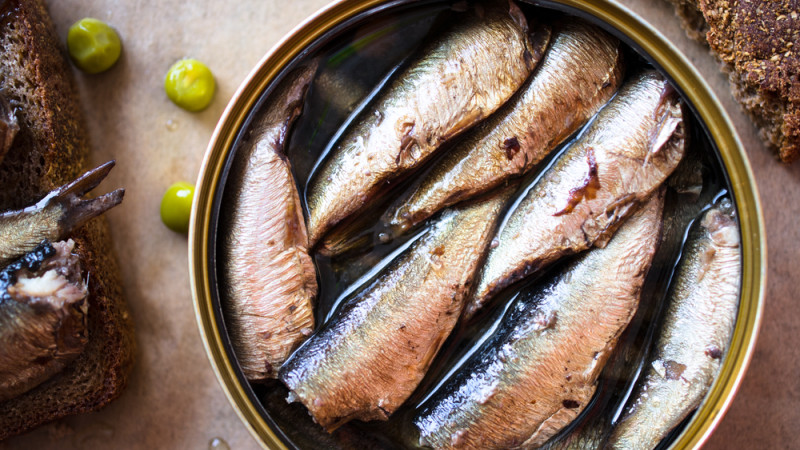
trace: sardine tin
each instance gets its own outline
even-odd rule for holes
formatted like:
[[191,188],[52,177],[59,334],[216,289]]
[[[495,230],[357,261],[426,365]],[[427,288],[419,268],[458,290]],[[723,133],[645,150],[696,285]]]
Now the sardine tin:
[[[742,283],[737,321],[727,359],[705,402],[673,443],[673,448],[697,448],[705,441],[721,418],[740,383],[752,355],[762,314],[766,279],[766,240],[761,209],[753,176],[743,148],[727,115],[707,83],[687,59],[660,33],[621,5],[611,0],[557,0],[540,3],[545,7],[591,17],[619,37],[630,43],[668,75],[694,109],[697,117],[703,122],[724,166],[737,210],[742,241]],[[219,196],[225,180],[224,172],[239,130],[246,121],[249,113],[285,67],[302,54],[308,46],[325,38],[332,30],[353,19],[364,19],[387,7],[408,6],[411,1],[352,0],[334,2],[311,17],[290,33],[259,62],[235,94],[217,125],[205,155],[198,179],[189,236],[190,267],[195,311],[208,356],[224,391],[253,436],[265,448],[288,448],[294,446],[268,414],[264,415],[256,397],[234,368],[231,349],[221,323],[214,265],[217,220],[219,212]]]

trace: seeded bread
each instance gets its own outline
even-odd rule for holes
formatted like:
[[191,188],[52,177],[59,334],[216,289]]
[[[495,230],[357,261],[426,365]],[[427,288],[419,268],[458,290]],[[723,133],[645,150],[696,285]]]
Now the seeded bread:
[[670,0],[689,36],[702,42],[707,42],[713,54],[722,62],[723,70],[729,74],[733,95],[744,107],[759,128],[762,137],[768,145],[776,149],[781,160],[789,163],[800,157],[800,62],[800,13],[796,0]]
[[[88,143],[74,83],[52,23],[42,0],[5,0],[0,5],[0,90],[16,110],[20,128],[13,145],[0,166],[0,210],[18,208],[35,202],[52,189],[74,179],[87,169]],[[112,250],[107,222],[100,216],[76,231],[72,237],[88,278],[89,292],[89,340],[84,352],[60,373],[36,388],[16,398],[0,403],[0,440],[26,431],[41,424],[69,415],[96,410],[118,397],[126,385],[133,359],[134,344],[132,323],[123,297],[117,263]]]

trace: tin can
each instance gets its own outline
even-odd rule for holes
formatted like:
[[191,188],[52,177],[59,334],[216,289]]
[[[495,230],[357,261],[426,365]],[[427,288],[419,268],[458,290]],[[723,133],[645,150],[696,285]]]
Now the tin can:
[[[193,295],[198,323],[211,364],[232,405],[255,438],[266,448],[288,448],[307,445],[320,446],[324,443],[299,440],[272,416],[239,370],[225,328],[217,282],[217,225],[223,188],[229,169],[232,150],[251,113],[285,70],[305,56],[360,24],[368,23],[373,17],[391,15],[393,11],[435,8],[445,2],[396,0],[343,0],[329,5],[295,28],[262,59],[242,84],[228,105],[211,138],[198,179],[189,236],[189,253]],[[706,83],[683,55],[659,33],[624,7],[610,0],[548,0],[530,2],[538,7],[584,18],[614,34],[671,79],[704,127],[715,149],[737,209],[742,241],[742,279],[738,314],[732,341],[718,378],[699,409],[681,431],[672,437],[672,448],[698,448],[709,436],[730,404],[740,384],[753,352],[762,313],[766,280],[766,239],[756,186],[745,153],[729,119]]]

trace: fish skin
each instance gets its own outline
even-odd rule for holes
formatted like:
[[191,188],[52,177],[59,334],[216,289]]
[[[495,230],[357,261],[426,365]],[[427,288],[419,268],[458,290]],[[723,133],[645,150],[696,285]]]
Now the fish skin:
[[66,238],[72,230],[120,203],[124,195],[124,189],[119,189],[96,198],[84,199],[83,196],[98,185],[108,174],[116,162],[112,160],[85,173],[75,180],[50,192],[36,204],[19,210],[3,212],[0,216],[0,266],[5,265],[36,248],[40,243],[46,240],[53,242]]
[[471,317],[494,295],[506,287],[540,270],[560,258],[606,243],[623,219],[639,206],[673,171],[684,154],[685,133],[681,103],[677,95],[665,79],[655,71],[647,71],[639,74],[625,84],[620,91],[598,114],[577,139],[507,215],[497,234],[498,245],[491,249],[479,276],[477,286],[465,310],[466,317]]
[[289,161],[284,154],[285,143],[292,124],[301,112],[305,96],[316,70],[317,64],[313,63],[289,75],[286,82],[277,88],[275,100],[270,103],[258,123],[254,124],[252,133],[235,164],[234,172],[242,176],[231,185],[232,193],[230,219],[223,244],[225,305],[231,339],[237,358],[246,378],[251,381],[263,381],[277,376],[277,370],[293,350],[310,335],[314,327],[313,302],[317,292],[316,271],[308,251],[308,242],[301,204]]
[[508,12],[499,7],[474,8],[455,19],[451,28],[430,41],[409,65],[395,76],[373,102],[356,118],[311,180],[307,188],[306,197],[309,214],[308,220],[309,240],[312,247],[335,225],[385,193],[389,184],[422,164],[444,143],[493,113],[521,86],[541,57],[550,35],[539,34],[540,40],[532,43],[526,32],[527,22],[516,5],[510,3]]
[[622,225],[607,247],[590,251],[531,290],[524,291],[503,319],[498,329],[421,410],[414,422],[420,432],[420,444],[438,449],[461,448],[534,448],[540,446],[578,416],[592,398],[598,377],[620,335],[636,311],[642,287],[660,237],[663,191],[659,191]]
[[713,200],[719,192],[710,186],[702,160],[701,149],[695,146],[689,146],[685,156],[668,180],[664,206],[662,238],[643,289],[642,300],[634,318],[622,336],[600,377],[597,391],[590,410],[576,427],[556,442],[551,441],[543,448],[554,450],[602,448],[609,436],[618,413],[624,407],[624,403],[635,382],[653,339],[654,332],[658,325],[662,304],[666,302],[669,280],[677,263],[684,240],[691,224]]
[[80,264],[77,256],[71,253],[75,243],[69,241],[52,244],[44,242],[34,250],[0,271],[0,402],[17,396],[35,387],[59,372],[70,362],[82,353],[88,340],[88,292],[86,282],[82,278]]
[[646,375],[640,380],[621,420],[613,430],[606,448],[653,448],[692,411],[699,406],[718,374],[732,335],[738,305],[741,271],[739,230],[732,213],[733,207],[725,198],[720,204],[707,211],[701,220],[700,225],[691,231],[670,290],[669,302],[654,350],[645,367]]
[[582,426],[573,432],[567,435],[562,439],[557,441],[551,440],[541,447],[540,450],[583,450],[600,449],[605,441],[605,429],[602,423],[597,421],[593,421]]
[[445,211],[414,243],[360,290],[345,299],[328,322],[296,351],[281,369],[279,377],[291,391],[289,401],[301,401],[320,425],[331,431],[350,420],[386,420],[411,394],[422,379],[436,354],[452,330],[461,312],[468,289],[488,245],[505,204],[513,192],[513,186],[489,196]]
[[618,40],[598,28],[581,21],[574,20],[564,24],[553,36],[549,47],[537,69],[516,96],[493,116],[471,131],[465,139],[456,146],[420,185],[397,201],[384,220],[396,233],[401,233],[431,216],[440,209],[494,188],[507,179],[521,175],[531,170],[558,145],[582,126],[611,98],[622,82],[623,68],[621,51]]

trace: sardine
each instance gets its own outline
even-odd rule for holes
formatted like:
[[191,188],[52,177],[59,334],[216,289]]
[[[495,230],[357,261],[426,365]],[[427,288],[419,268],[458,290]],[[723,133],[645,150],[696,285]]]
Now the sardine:
[[517,6],[509,2],[510,12],[498,7],[474,8],[453,18],[453,25],[423,48],[409,65],[398,73],[354,121],[311,179],[306,192],[309,238],[312,247],[333,226],[383,195],[389,185],[426,161],[444,143],[491,114],[513,95],[528,76],[540,58],[549,40],[549,33],[537,33],[534,43],[527,36],[527,21]]
[[444,212],[437,221],[373,279],[365,283],[362,289],[346,297],[326,324],[295,352],[281,369],[279,377],[291,391],[289,401],[301,401],[319,424],[331,431],[350,420],[386,420],[409,396],[419,383],[439,349],[452,330],[461,312],[466,293],[493,234],[496,223],[506,202],[511,196],[511,187],[498,193]]
[[498,328],[421,409],[414,421],[420,433],[420,444],[436,448],[534,448],[543,444],[576,417],[589,402],[596,387],[596,380],[617,340],[636,310],[645,276],[649,269],[660,235],[663,194],[660,190],[627,221],[604,249],[594,249],[532,289],[521,293]]
[[723,199],[719,205],[707,211],[697,227],[692,229],[672,285],[662,328],[656,341],[655,349],[646,366],[646,374],[629,402],[623,417],[611,434],[607,448],[653,448],[692,411],[699,406],[718,374],[732,335],[738,304],[741,271],[739,230],[733,215],[733,207],[729,200]]
[[666,183],[667,187],[665,198],[662,238],[644,286],[638,311],[620,339],[600,377],[597,391],[590,407],[578,425],[557,442],[550,441],[545,448],[549,450],[602,448],[619,416],[641,370],[660,320],[670,281],[690,225],[720,192],[711,183],[702,161],[701,149],[695,146],[689,146],[684,157]]
[[[605,441],[605,429],[600,421],[603,418],[593,417],[591,421],[581,423],[573,430],[569,431],[565,436],[558,437],[551,439],[544,445],[539,448],[542,450],[589,450],[600,449]],[[573,423],[564,429],[567,430],[576,424]],[[589,408],[593,402],[595,401],[591,401]],[[564,434],[563,430],[560,434]],[[585,414],[585,411],[580,414]]]
[[119,189],[96,198],[88,199],[81,198],[98,185],[108,174],[115,164],[113,160],[87,172],[75,180],[52,191],[34,205],[20,210],[4,212],[0,216],[0,266],[5,265],[35,248],[46,239],[52,242],[66,238],[72,230],[120,203],[124,194],[124,189]]
[[6,154],[10,148],[19,129],[19,125],[13,108],[5,96],[0,93],[0,163],[2,162]]
[[470,317],[495,294],[515,282],[538,271],[562,257],[585,250],[595,245],[602,247],[612,235],[622,220],[656,189],[676,167],[684,152],[685,132],[680,99],[666,80],[655,71],[646,71],[625,84],[617,96],[603,108],[577,139],[511,210],[498,231],[496,246],[491,249],[478,279],[477,287],[466,308],[465,314]]
[[75,244],[71,240],[54,244],[42,243],[32,251],[0,271],[0,402],[15,397],[35,387],[59,372],[82,352],[88,340],[88,292],[86,283],[82,276],[78,257],[71,253]]
[[287,137],[293,123],[301,112],[305,95],[316,69],[315,64],[289,75],[286,80],[273,94],[274,98],[253,128],[249,139],[236,156],[234,173],[241,174],[241,178],[232,182],[228,200],[230,222],[223,232],[224,278],[225,306],[231,340],[239,363],[248,381],[260,381],[277,376],[277,370],[293,350],[310,335],[314,327],[313,300],[317,292],[316,271],[308,252],[308,241],[301,203],[289,161],[283,153]]
[[621,83],[623,70],[621,51],[618,40],[597,28],[577,20],[571,20],[555,33],[550,46],[534,74],[516,96],[497,113],[470,132],[418,186],[397,201],[384,220],[397,233],[401,233],[431,216],[440,209],[494,188],[505,180],[528,172],[559,144],[577,130],[611,98]]

